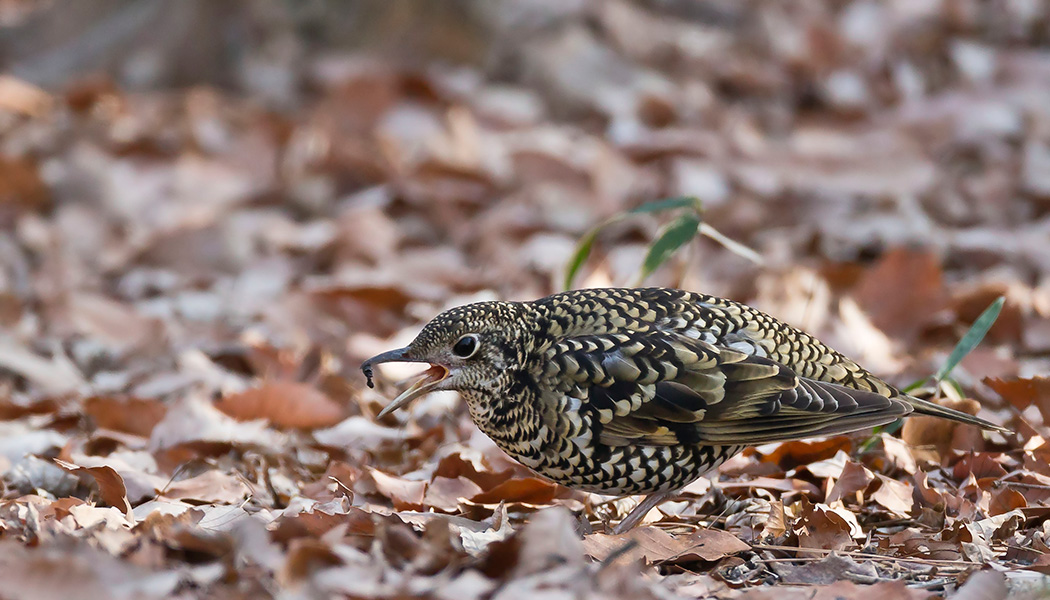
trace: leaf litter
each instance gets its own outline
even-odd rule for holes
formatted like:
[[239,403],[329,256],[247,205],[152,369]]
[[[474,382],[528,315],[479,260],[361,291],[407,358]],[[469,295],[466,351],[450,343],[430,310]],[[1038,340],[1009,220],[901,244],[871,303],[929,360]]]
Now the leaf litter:
[[[70,73],[43,84],[24,68],[0,77],[0,558],[1,597],[165,598],[170,597],[701,598],[1038,597],[1050,572],[1050,278],[1046,124],[1050,122],[1050,75],[1041,31],[1050,15],[1021,3],[956,10],[951,3],[709,3],[706,8],[618,0],[486,11],[467,19],[450,3],[421,18],[464,32],[463,52],[503,57],[517,68],[448,54],[448,41],[408,35],[434,47],[414,64],[363,35],[360,48],[317,53],[290,30],[273,32],[295,61],[273,55],[237,66],[245,88],[202,85],[139,92],[127,69],[96,78]],[[740,299],[808,330],[900,386],[925,381],[916,392],[1016,430],[1011,436],[933,420],[910,419],[901,430],[751,448],[650,514],[641,527],[618,537],[606,532],[635,502],[575,492],[536,478],[476,431],[456,397],[438,394],[376,422],[375,415],[395,393],[398,370],[378,372],[371,390],[355,370],[361,359],[400,344],[444,307],[485,298],[531,299],[575,285],[624,285],[641,274],[646,284],[684,287]],[[1001,296],[994,325],[981,315]],[[174,9],[201,20],[196,2]],[[384,22],[398,28],[397,1]],[[171,48],[156,60],[181,60]]]

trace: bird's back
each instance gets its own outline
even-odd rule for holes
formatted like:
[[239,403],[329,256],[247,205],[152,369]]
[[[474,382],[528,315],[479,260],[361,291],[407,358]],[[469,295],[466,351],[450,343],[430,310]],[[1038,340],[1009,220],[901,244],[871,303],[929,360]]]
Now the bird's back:
[[556,327],[555,333],[566,337],[626,331],[640,333],[671,333],[756,356],[767,358],[785,366],[799,376],[892,397],[898,396],[898,391],[851,360],[814,337],[765,313],[741,303],[718,297],[670,288],[600,288],[568,291],[549,296],[536,302],[551,318]]

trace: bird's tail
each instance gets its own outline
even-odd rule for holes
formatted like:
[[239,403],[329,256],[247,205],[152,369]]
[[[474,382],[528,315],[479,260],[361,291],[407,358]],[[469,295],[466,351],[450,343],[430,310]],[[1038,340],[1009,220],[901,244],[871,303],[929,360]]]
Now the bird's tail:
[[912,406],[916,414],[928,415],[977,426],[986,429],[998,431],[1005,433],[1013,433],[1011,430],[963,412],[942,406],[932,402],[906,395],[902,395]]

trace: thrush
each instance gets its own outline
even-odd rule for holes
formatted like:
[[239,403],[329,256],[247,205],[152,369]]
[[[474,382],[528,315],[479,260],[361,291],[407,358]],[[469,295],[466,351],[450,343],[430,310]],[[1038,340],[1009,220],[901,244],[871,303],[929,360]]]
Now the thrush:
[[380,418],[430,391],[455,390],[465,399],[474,423],[510,456],[544,477],[574,489],[610,495],[648,495],[613,531],[631,529],[651,508],[748,446],[852,432],[890,423],[910,414],[932,415],[993,430],[1008,431],[985,420],[906,395],[810,335],[742,303],[697,293],[665,288],[611,289],[573,290],[530,302],[482,302],[453,308],[435,317],[408,346],[375,356],[361,365],[371,388],[374,365],[387,362],[426,362],[432,366],[379,414]]

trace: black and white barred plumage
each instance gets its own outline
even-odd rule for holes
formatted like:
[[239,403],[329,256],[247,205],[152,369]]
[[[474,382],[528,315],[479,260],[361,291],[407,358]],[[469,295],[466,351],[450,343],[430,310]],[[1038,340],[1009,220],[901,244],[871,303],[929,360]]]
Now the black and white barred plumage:
[[426,362],[434,365],[421,380],[387,407],[386,413],[429,391],[456,390],[465,398],[474,422],[508,454],[545,477],[572,488],[607,494],[659,494],[680,489],[749,445],[855,431],[886,424],[916,411],[998,430],[988,422],[903,394],[815,338],[746,305],[715,297],[673,289],[645,288],[641,289],[592,289],[560,293],[532,302],[484,302],[450,309],[433,319],[409,346],[371,358],[362,366],[371,383],[371,366],[388,360]]

